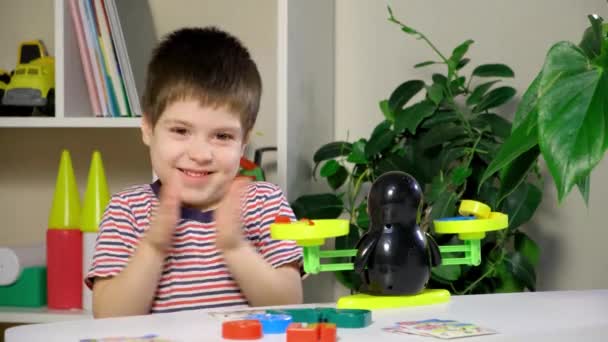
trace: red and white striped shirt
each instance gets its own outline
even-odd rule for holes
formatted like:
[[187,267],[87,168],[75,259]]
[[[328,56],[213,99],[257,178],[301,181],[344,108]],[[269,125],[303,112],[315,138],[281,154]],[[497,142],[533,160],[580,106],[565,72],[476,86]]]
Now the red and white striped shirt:
[[[230,273],[220,252],[215,246],[216,231],[212,211],[204,212],[189,208],[181,208],[181,217],[176,228],[172,248],[165,260],[164,266],[151,309],[154,313],[211,308],[248,306],[248,302]],[[135,186],[113,195],[101,221],[91,268],[84,281],[91,288],[95,277],[110,277],[119,274],[129,261],[143,235],[150,225],[153,211],[158,207],[160,182],[150,184]],[[279,187],[268,182],[255,182],[250,185],[245,204],[243,234],[269,264],[275,267],[302,262],[302,250],[292,241],[273,240],[270,236],[270,226],[277,216],[287,216],[295,220],[293,212]]]

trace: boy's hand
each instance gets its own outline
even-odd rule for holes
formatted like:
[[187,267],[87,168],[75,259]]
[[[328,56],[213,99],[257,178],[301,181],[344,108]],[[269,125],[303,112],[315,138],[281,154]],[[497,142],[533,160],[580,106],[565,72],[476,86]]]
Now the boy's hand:
[[246,193],[250,180],[245,177],[237,177],[232,183],[228,191],[216,211],[216,247],[224,252],[235,249],[243,245],[245,241],[243,237],[242,230],[243,221],[242,218],[242,211]]
[[143,241],[147,243],[160,253],[166,254],[172,246],[173,234],[178,222],[181,202],[180,200],[181,186],[180,180],[178,174],[174,174],[172,178],[162,185],[160,192],[160,202],[152,221],[151,225],[146,234]]

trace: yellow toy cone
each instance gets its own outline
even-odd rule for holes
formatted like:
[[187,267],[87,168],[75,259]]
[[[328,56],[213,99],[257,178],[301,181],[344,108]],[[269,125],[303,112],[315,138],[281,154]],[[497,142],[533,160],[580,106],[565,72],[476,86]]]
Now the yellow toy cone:
[[49,229],[79,229],[80,205],[80,200],[69,151],[63,150],[61,156],[58,175],[57,176],[55,191],[52,205],[49,216],[48,225]]
[[98,151],[94,151],[92,157],[88,177],[88,181],[84,201],[81,219],[80,229],[84,232],[97,232],[101,218],[110,198],[105,175],[100,152]]

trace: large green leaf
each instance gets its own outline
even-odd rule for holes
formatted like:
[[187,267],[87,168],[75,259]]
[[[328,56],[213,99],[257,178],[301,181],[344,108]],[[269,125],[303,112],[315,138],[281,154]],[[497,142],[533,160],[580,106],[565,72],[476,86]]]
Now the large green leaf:
[[500,193],[498,199],[499,203],[507,196],[515,190],[525,179],[534,166],[537,165],[537,160],[540,153],[538,146],[534,146],[529,150],[519,156],[511,163],[501,170],[500,174],[501,182]]
[[296,199],[291,205],[295,215],[299,218],[320,219],[334,219],[340,216],[343,210],[343,202],[341,198],[332,193],[327,193],[325,194],[303,195]]
[[403,171],[408,172],[410,165],[405,157],[398,154],[389,154],[383,158],[379,161],[375,168],[375,175],[379,176],[384,173],[391,171]]
[[349,174],[347,170],[344,166],[340,165],[339,165],[338,169],[332,174],[327,177],[328,184],[329,184],[331,188],[335,190],[339,188],[344,184],[347,179]]
[[588,58],[592,59],[600,55],[601,51],[602,43],[604,39],[603,37],[602,18],[594,15],[589,15],[588,17],[592,25],[585,30],[579,46],[584,52]]
[[370,221],[369,216],[367,212],[367,201],[362,201],[358,207],[357,208],[355,213],[356,217],[355,221],[358,227],[364,230],[367,230],[369,226]]
[[524,255],[517,251],[512,253],[508,253],[503,260],[508,270],[512,273],[519,283],[534,292],[536,288],[536,273],[534,268],[527,259]]
[[484,182],[478,192],[478,197],[477,195],[478,200],[488,205],[493,209],[497,207],[496,204],[498,196],[498,188],[490,182]]
[[498,80],[493,80],[495,81],[486,82],[479,85],[475,87],[471,94],[467,99],[466,104],[470,106],[471,106],[475,105],[479,103],[481,99],[491,87],[491,86],[496,83],[500,81]]
[[579,190],[584,201],[587,206],[589,201],[590,183],[590,175],[587,175],[584,179],[576,183],[579,189]]
[[427,90],[427,96],[434,104],[439,105],[442,100],[443,100],[444,96],[443,91],[444,93],[444,88],[441,84],[435,83],[428,87]]
[[479,66],[475,68],[472,74],[473,76],[484,77],[514,77],[514,73],[511,68],[506,65],[502,64],[485,64]]
[[318,149],[314,154],[313,159],[315,163],[319,163],[324,160],[332,159],[338,157],[347,155],[351,152],[352,148],[352,144],[348,142],[340,141],[335,141],[337,142],[332,142],[325,145]]
[[528,115],[524,123],[515,129],[511,135],[502,145],[495,158],[490,164],[484,173],[480,181],[480,185],[492,175],[501,169],[506,167],[518,157],[525,152],[529,150],[537,144],[537,126],[536,117],[532,115]]
[[542,70],[535,78],[525,92],[517,108],[515,116],[512,123],[512,130],[514,130],[523,122],[529,117],[527,116],[533,116],[535,120],[537,120],[538,110],[538,104],[539,90],[540,83],[542,76]]
[[377,126],[373,132],[368,143],[366,144],[365,149],[365,153],[366,159],[369,159],[375,155],[381,152],[393,144],[396,133],[390,129],[390,122],[386,121]]
[[371,137],[370,135],[370,140],[373,139],[378,136],[385,134],[390,129],[392,125],[390,121],[386,120],[384,121],[383,121],[377,125],[376,126],[372,132]]
[[448,185],[449,185],[445,176],[441,172],[433,178],[430,185],[426,187],[425,196],[425,201],[431,203],[435,203],[439,198],[446,190]]
[[386,120],[391,121],[389,122],[394,122],[395,118],[395,113],[392,111],[391,110],[388,103],[388,100],[382,100],[381,102],[380,100],[379,106]]
[[431,222],[439,218],[449,217],[453,216],[456,212],[456,204],[459,198],[457,194],[451,191],[444,191],[433,204],[430,216]]
[[474,43],[474,41],[469,39],[459,45],[454,49],[450,58],[450,60],[454,62],[454,65],[458,65],[458,64],[468,50],[469,46]]
[[540,249],[536,242],[529,238],[525,233],[521,232],[516,232],[514,236],[514,244],[515,250],[522,254],[529,262],[533,267],[537,267],[539,262],[540,256]]
[[321,167],[320,174],[323,177],[328,177],[336,173],[339,169],[340,165],[337,161],[332,159],[325,162],[323,166]]
[[473,108],[473,112],[481,112],[485,110],[497,107],[507,102],[515,96],[516,90],[512,87],[505,86],[494,89],[482,97],[479,104]]
[[455,168],[454,169],[451,174],[451,181],[453,185],[458,186],[463,185],[466,180],[472,173],[472,169],[466,166],[462,165]]
[[434,114],[423,121],[420,127],[425,128],[431,128],[434,126],[441,124],[458,121],[459,119],[458,115],[453,111],[437,110]]
[[491,127],[488,122],[482,119],[479,119],[479,117],[476,118],[470,121],[470,126],[474,129],[479,133],[484,133],[491,132]]
[[510,195],[506,197],[501,206],[501,211],[505,213],[509,216],[509,231],[513,231],[531,219],[539,206],[542,198],[542,193],[540,189],[533,185],[528,183],[523,183],[515,189]]
[[481,121],[487,123],[491,129],[491,130],[495,136],[500,138],[504,140],[510,136],[511,132],[511,123],[504,118],[496,114],[492,113],[485,114],[481,114],[471,122],[473,124],[478,121]]
[[602,158],[606,147],[607,138],[606,103],[608,99],[608,77],[601,67],[592,65],[586,56],[579,48],[568,42],[562,42],[554,45],[548,53],[543,67],[540,87],[542,95],[539,99],[539,111],[538,115],[540,144],[541,151],[557,187],[559,203],[567,195],[578,180],[586,177]]
[[451,90],[453,96],[463,93],[464,87],[465,81],[466,83],[466,78],[463,76],[457,78],[450,83],[450,92]]
[[445,88],[447,87],[447,83],[448,81],[447,77],[442,74],[436,73],[435,72],[432,76],[432,80],[434,84],[437,84]]
[[484,136],[479,142],[476,149],[476,155],[488,165],[489,165],[496,159],[497,153],[501,147],[501,145],[497,143],[494,139],[490,137]]
[[444,124],[436,127],[423,135],[419,141],[419,148],[425,149],[439,145],[441,145],[444,143],[466,135],[466,132],[460,127],[456,125],[450,124]]
[[470,62],[470,59],[468,58],[462,58],[458,64],[457,63],[456,69],[459,70],[463,68],[465,66]]
[[440,265],[432,269],[432,274],[435,280],[439,281],[441,283],[448,284],[452,281],[458,280],[462,273],[462,269],[460,265]]
[[428,100],[424,100],[406,108],[398,113],[395,120],[395,132],[401,132],[406,129],[410,131],[412,134],[416,134],[416,129],[420,123],[426,118],[432,116],[436,108],[435,104]]
[[493,292],[498,293],[504,293],[523,292],[524,288],[512,272],[510,267],[508,265],[507,261],[503,260],[495,266],[495,276],[498,280]]
[[467,148],[462,146],[460,147],[447,148],[442,151],[440,157],[440,168],[444,169],[449,167],[451,163],[461,158],[467,154]]
[[364,138],[360,139],[352,145],[352,149],[350,153],[347,158],[347,161],[357,164],[363,164],[367,163],[367,159],[365,155],[365,150],[367,142]]
[[392,112],[396,112],[404,107],[411,98],[415,96],[418,92],[424,88],[425,83],[420,80],[411,80],[403,83],[396,88],[391,95],[388,102],[389,108]]

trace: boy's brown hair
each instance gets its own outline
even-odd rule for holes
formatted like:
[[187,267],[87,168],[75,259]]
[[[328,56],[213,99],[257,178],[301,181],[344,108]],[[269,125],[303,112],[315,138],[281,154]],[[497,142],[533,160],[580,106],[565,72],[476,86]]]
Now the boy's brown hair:
[[261,78],[258,70],[248,51],[237,38],[215,27],[185,28],[175,31],[164,38],[155,50],[148,66],[146,83],[143,99],[144,118],[154,127],[162,113],[168,105],[176,101],[188,99],[196,99],[204,106],[220,107],[227,106],[229,110],[239,114],[244,132],[248,133],[254,125],[257,117],[262,89]]

